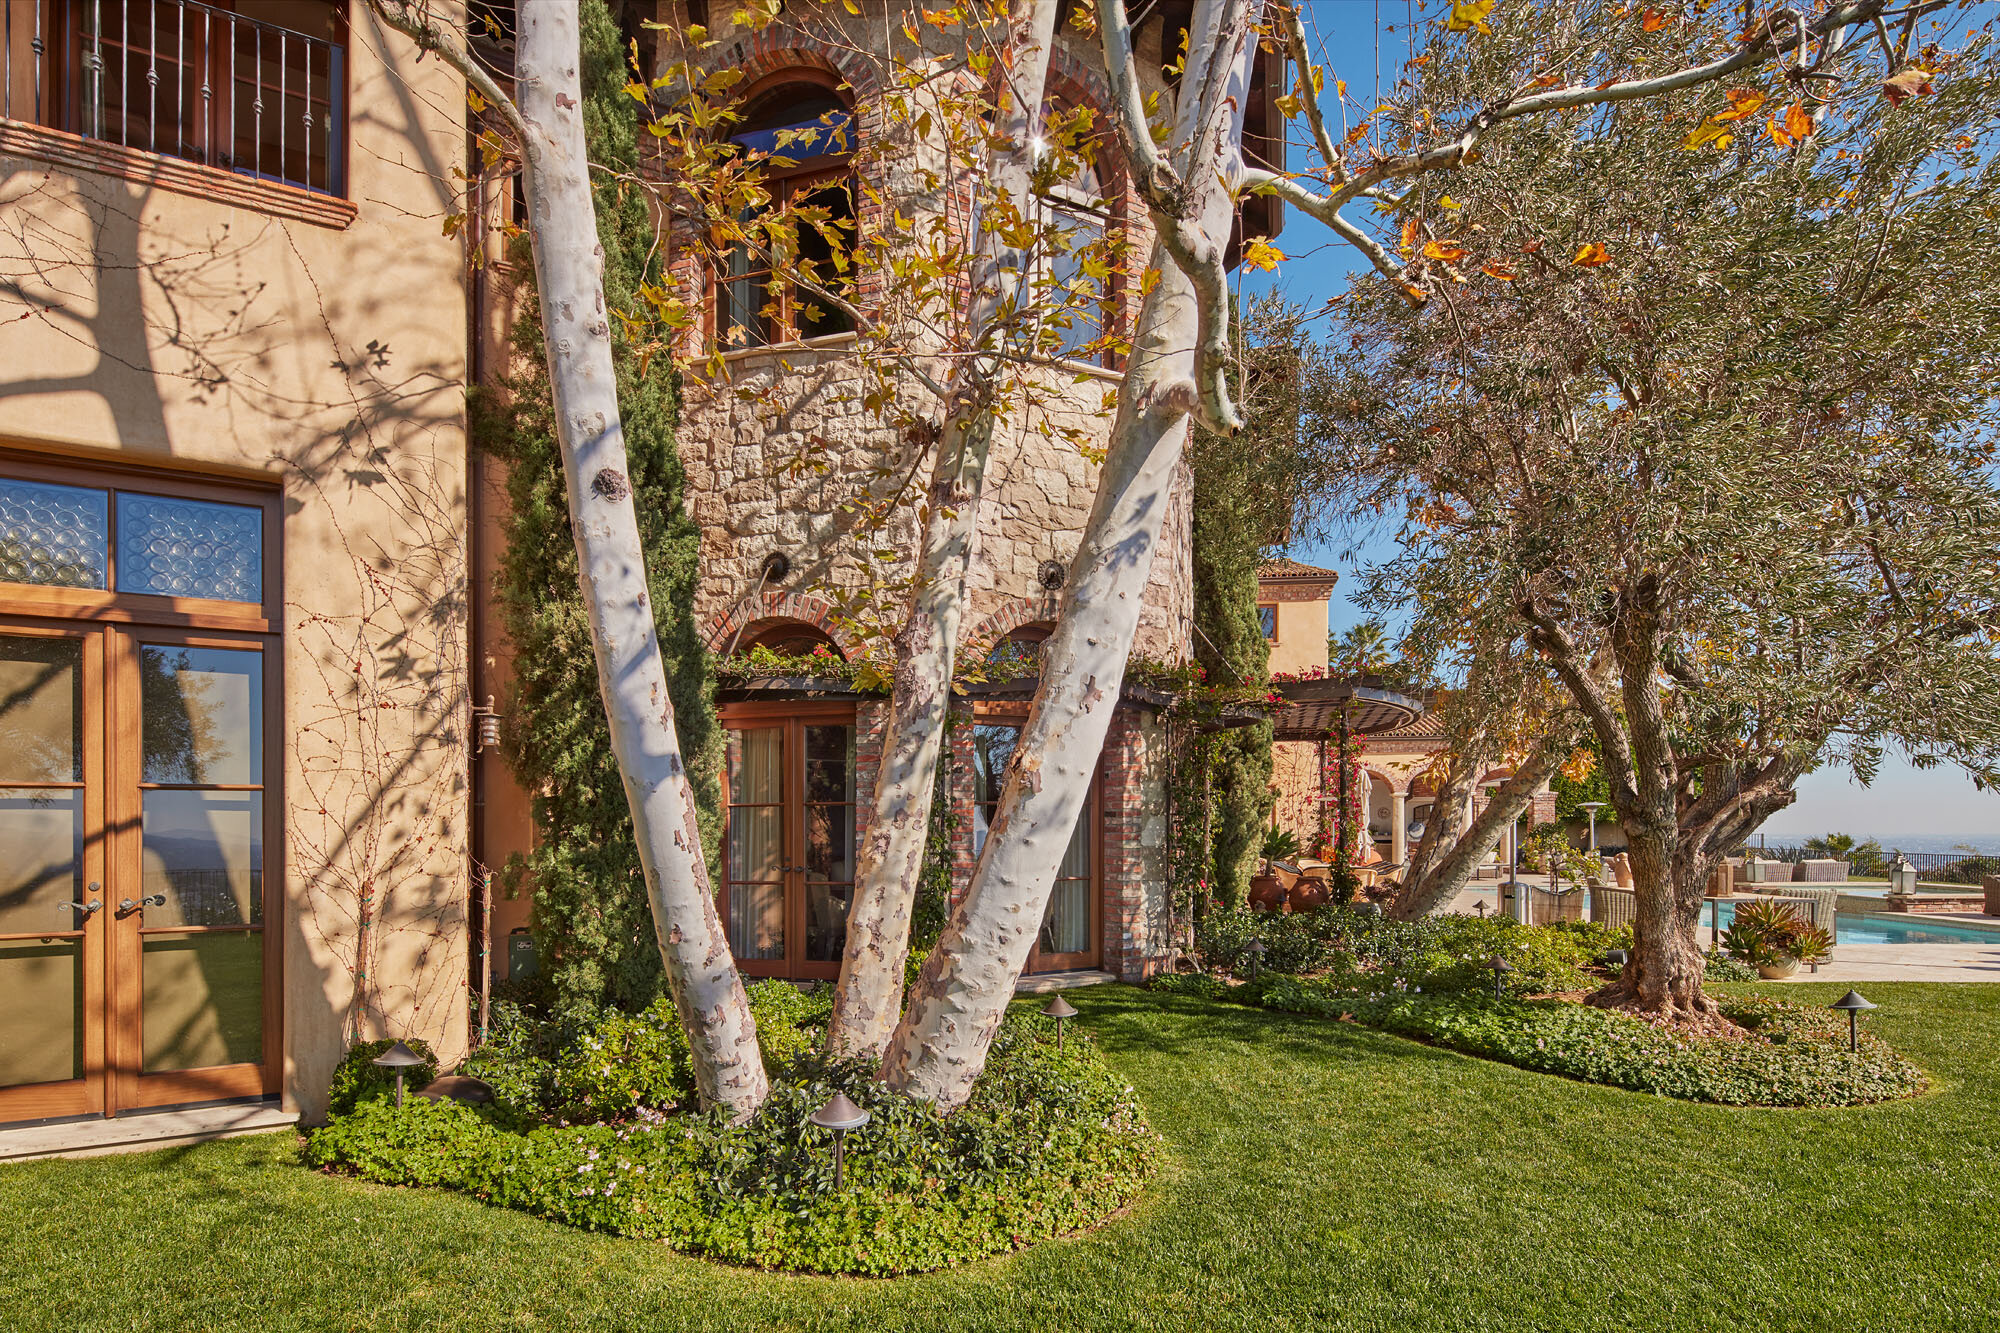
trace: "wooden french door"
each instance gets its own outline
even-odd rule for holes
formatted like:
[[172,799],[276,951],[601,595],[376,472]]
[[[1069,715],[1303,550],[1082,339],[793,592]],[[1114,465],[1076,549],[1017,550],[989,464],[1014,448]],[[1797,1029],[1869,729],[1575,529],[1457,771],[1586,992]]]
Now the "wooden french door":
[[267,636],[131,626],[76,627],[0,619],[0,997],[0,1122],[273,1094],[279,1067],[275,900],[267,901],[266,855],[275,842],[279,812],[268,796],[267,752],[276,730],[276,653]]
[[732,952],[745,975],[817,980],[837,977],[844,951],[847,917],[854,891],[856,790],[854,713],[851,706],[746,704],[726,707],[728,810],[718,904]]
[[[1085,803],[1065,849],[1025,971],[1030,974],[1097,968],[1102,962],[1101,836],[1098,818],[1099,784],[1095,773]],[[997,807],[1006,770],[1020,736],[1018,721],[980,721],[973,727],[973,852],[975,860],[981,851]]]

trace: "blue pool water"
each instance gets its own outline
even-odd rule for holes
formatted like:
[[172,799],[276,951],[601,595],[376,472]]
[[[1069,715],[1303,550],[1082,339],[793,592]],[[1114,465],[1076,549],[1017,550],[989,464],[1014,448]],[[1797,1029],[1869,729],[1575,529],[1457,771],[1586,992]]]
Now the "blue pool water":
[[[1900,916],[1846,913],[1836,913],[1836,942],[1842,943],[1887,944],[1920,943],[1968,943],[2000,945],[2000,930],[1932,920],[1921,916]],[[1733,903],[1706,904],[1702,914],[1703,941],[1706,945],[1711,914],[1719,913],[1719,928],[1727,930],[1733,919]]]

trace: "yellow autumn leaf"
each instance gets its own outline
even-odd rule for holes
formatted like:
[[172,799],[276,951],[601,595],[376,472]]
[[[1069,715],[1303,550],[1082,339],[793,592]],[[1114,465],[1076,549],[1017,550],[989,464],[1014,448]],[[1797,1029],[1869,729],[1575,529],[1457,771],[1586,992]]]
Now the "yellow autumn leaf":
[[1605,246],[1595,242],[1582,245],[1572,260],[1573,266],[1591,267],[1600,266],[1610,262],[1611,257]]
[[1296,118],[1303,111],[1303,102],[1297,95],[1287,94],[1274,99],[1273,105],[1288,119]]
[[1266,272],[1273,271],[1286,257],[1282,252],[1261,238],[1256,238],[1251,240],[1245,248],[1243,256],[1244,262]]
[[1463,248],[1444,241],[1430,241],[1425,244],[1422,253],[1425,258],[1446,262],[1454,262],[1465,257],[1467,251]]
[[1724,93],[1731,104],[1730,109],[1713,114],[1709,119],[1716,123],[1728,123],[1747,119],[1755,114],[1764,105],[1766,98],[1762,93],[1753,89],[1729,89]]
[[1496,261],[1491,261],[1482,266],[1482,271],[1488,276],[1501,281],[1514,281],[1518,275],[1513,269]]
[[1448,32],[1463,32],[1475,29],[1486,35],[1491,35],[1491,30],[1485,21],[1494,7],[1496,0],[1455,0],[1450,12],[1443,25]]
[[[469,110],[475,113],[483,112],[487,109],[488,105],[484,98],[473,88],[468,86],[466,91]],[[639,100],[645,101],[642,95]]]
[[1668,19],[1656,9],[1649,8],[1643,11],[1641,23],[1642,30],[1649,33],[1659,31],[1667,26]]
[[1418,222],[1414,219],[1407,219],[1402,228],[1400,248],[1403,254],[1408,255],[1413,252],[1418,232]]
[[1733,134],[1723,125],[1711,120],[1705,122],[1684,138],[1681,145],[1685,150],[1694,151],[1706,146],[1711,146],[1719,150],[1726,149],[1733,141]]
[[1450,210],[1457,210],[1461,208],[1461,205],[1447,194],[1441,197],[1439,201],[1440,207]]

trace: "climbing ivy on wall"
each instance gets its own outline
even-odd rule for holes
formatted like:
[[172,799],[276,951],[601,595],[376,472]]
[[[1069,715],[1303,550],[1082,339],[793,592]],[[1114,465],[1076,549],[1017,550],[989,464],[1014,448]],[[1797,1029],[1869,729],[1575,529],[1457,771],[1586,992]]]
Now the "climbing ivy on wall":
[[[611,747],[582,598],[528,255],[515,254],[524,282],[522,310],[511,335],[521,372],[505,381],[503,400],[481,398],[475,418],[481,445],[508,464],[506,541],[495,594],[516,658],[503,750],[518,780],[532,795],[536,846],[501,870],[507,892],[533,894],[532,928],[543,974],[557,1008],[609,1002],[637,1010],[664,992],[661,966],[628,806]],[[618,393],[656,621],[682,747],[694,786],[710,866],[717,865],[722,735],[712,703],[712,671],[692,614],[700,534],[683,509],[686,478],[674,444],[675,397],[663,357],[645,375],[624,328],[613,322]],[[637,125],[625,86],[622,40],[604,0],[583,0],[582,37],[586,135],[592,162],[623,170],[638,165]],[[613,310],[635,308],[639,283],[658,280],[652,224],[642,195],[601,180],[596,203],[607,299]]]

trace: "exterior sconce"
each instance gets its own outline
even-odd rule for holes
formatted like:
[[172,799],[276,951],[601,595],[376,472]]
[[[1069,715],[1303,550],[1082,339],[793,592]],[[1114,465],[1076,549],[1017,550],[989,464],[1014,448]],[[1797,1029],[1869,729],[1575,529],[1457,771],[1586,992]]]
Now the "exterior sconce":
[[492,694],[488,694],[484,706],[476,706],[471,709],[475,730],[475,755],[483,754],[488,748],[498,747],[501,738],[499,716]]
[[871,1119],[870,1113],[854,1104],[844,1093],[836,1091],[826,1103],[809,1117],[810,1124],[831,1131],[834,1137],[835,1191],[842,1189],[844,1182],[844,1137],[847,1132],[865,1126]]

